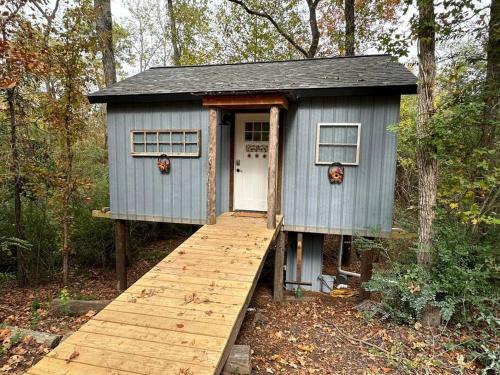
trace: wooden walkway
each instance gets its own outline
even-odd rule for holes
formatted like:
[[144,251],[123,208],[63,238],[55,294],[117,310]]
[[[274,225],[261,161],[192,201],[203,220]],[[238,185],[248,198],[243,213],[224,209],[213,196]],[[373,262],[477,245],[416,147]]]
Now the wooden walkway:
[[71,336],[49,353],[26,374],[45,375],[80,374],[84,375],[153,374],[191,375],[219,374],[223,367],[236,338],[271,243],[279,232],[281,221],[279,217],[277,230],[267,230],[265,218],[237,216],[231,213],[226,213],[218,217],[216,225],[205,225]]

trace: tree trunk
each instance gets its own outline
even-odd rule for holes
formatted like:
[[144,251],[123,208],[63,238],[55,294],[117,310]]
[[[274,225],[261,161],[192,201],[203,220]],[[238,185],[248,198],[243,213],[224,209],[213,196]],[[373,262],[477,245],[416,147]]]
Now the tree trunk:
[[487,46],[487,64],[485,102],[484,125],[482,126],[481,145],[490,148],[494,147],[495,137],[495,123],[499,120],[500,106],[500,29],[500,0],[492,0],[491,5],[489,27],[489,34]]
[[114,56],[113,41],[112,18],[110,0],[94,0],[94,5],[96,20],[96,30],[100,48],[102,55],[102,61],[106,88],[108,87],[117,81],[116,73],[115,54]]
[[[16,88],[6,89],[7,95],[7,99],[9,110],[10,126],[11,140],[10,138],[11,156],[11,171],[13,175],[14,197],[14,216],[15,236],[19,239],[23,239],[22,216],[22,204],[21,200],[22,182],[19,167],[19,156],[17,136],[16,100]],[[17,281],[19,286],[25,286],[27,283],[27,276],[25,255],[23,249],[19,246],[15,246],[15,254],[17,265]]]
[[418,197],[419,247],[417,257],[418,263],[429,267],[432,262],[432,227],[435,216],[435,211],[437,188],[437,163],[434,147],[429,144],[432,137],[429,122],[434,112],[434,93],[436,69],[435,48],[435,17],[433,0],[419,0],[417,4],[419,13],[418,28],[418,43],[419,77],[417,102],[418,107],[416,128],[417,144],[418,188],[419,192]]
[[67,117],[65,127],[65,152],[66,166],[65,175],[66,173],[65,181],[65,187],[63,199],[63,215],[62,219],[63,225],[63,284],[67,286],[69,274],[70,237],[71,235],[71,214],[70,210],[71,202],[71,198],[73,190],[72,170],[73,162],[73,157],[70,125]]
[[181,63],[181,54],[178,37],[174,11],[173,4],[173,0],[167,0],[167,12],[168,12],[171,36],[171,41],[173,49],[173,64],[178,67]]
[[314,58],[317,52],[318,46],[319,44],[320,34],[317,21],[317,8],[319,1],[317,0],[307,0],[308,5],[309,9],[309,20],[311,35],[311,43],[307,55],[308,58]]
[[355,4],[355,0],[345,0],[344,6],[345,18],[345,56],[354,56],[355,54]]

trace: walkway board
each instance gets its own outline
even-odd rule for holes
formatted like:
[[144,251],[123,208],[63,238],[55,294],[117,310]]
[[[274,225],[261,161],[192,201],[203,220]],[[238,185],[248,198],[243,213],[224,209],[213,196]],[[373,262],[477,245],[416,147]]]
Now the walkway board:
[[48,354],[26,373],[31,375],[108,374],[161,374],[176,375],[183,374],[218,375],[223,367],[238,333],[269,248],[281,225],[281,216],[276,230],[267,230],[265,218],[226,213],[218,217],[216,225],[205,225],[154,267],[66,340]]

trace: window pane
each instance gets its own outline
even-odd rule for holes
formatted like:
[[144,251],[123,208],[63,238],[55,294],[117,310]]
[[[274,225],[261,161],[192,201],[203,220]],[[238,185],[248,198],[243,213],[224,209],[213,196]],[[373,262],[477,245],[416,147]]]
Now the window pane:
[[146,152],[157,152],[157,144],[155,143],[153,144],[146,144]]
[[143,143],[144,141],[144,134],[142,133],[133,133],[133,142],[139,143]]
[[260,122],[255,122],[253,128],[254,132],[257,131],[261,131],[262,127]]
[[355,144],[357,144],[358,132],[358,127],[353,127],[355,126],[351,127],[348,127],[346,131],[346,143]]
[[197,153],[198,148],[196,144],[186,144],[186,152],[189,153]]
[[160,143],[159,146],[159,151],[163,153],[167,153],[170,152],[170,144],[164,143],[165,144]]
[[253,141],[261,141],[261,134],[260,130],[259,132],[255,132],[254,130],[253,135]]
[[183,137],[183,133],[179,132],[172,132],[172,142],[183,143],[184,141]]
[[245,131],[252,131],[252,123],[250,122],[246,122],[245,125]]
[[191,142],[193,143],[197,141],[197,133],[191,132],[187,133],[185,138],[186,142]]
[[172,153],[180,153],[184,152],[184,145],[182,144],[173,144],[172,147]]
[[262,125],[262,129],[263,131],[267,131],[268,133],[269,129],[269,122],[264,122]]
[[268,141],[269,139],[269,133],[267,132],[263,132],[262,135],[262,141]]
[[162,132],[160,133],[159,134],[159,141],[162,142],[166,143],[170,143],[170,132]]
[[155,132],[156,133],[148,132],[150,133],[146,133],[146,140],[147,142],[156,143],[157,141],[157,133]]
[[334,134],[335,128],[330,126],[320,126],[320,143],[333,143],[334,141]]
[[144,152],[144,144],[134,144],[134,152]]
[[252,132],[245,132],[245,141],[251,141],[252,139]]
[[321,162],[334,163],[332,162],[349,163],[356,163],[356,146],[319,146],[319,161]]

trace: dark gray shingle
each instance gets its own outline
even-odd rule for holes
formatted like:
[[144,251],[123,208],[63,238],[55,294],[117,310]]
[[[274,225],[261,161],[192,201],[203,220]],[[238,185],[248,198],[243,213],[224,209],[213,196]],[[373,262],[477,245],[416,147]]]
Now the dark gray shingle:
[[326,58],[299,60],[219,65],[153,68],[123,80],[107,88],[89,95],[91,102],[104,102],[111,97],[146,95],[164,95],[187,94],[256,92],[290,92],[320,89],[391,87],[393,88],[404,87],[413,91],[416,84],[416,78],[410,71],[387,55],[366,55],[366,56]]

